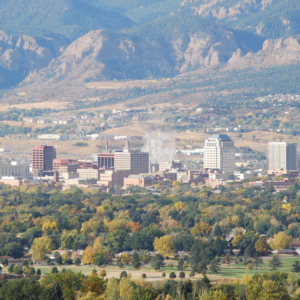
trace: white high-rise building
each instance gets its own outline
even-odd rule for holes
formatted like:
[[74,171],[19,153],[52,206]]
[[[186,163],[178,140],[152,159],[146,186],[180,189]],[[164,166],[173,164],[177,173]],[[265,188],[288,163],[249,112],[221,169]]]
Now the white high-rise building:
[[297,156],[297,144],[295,143],[281,142],[269,142],[269,170],[280,169],[288,171],[297,171],[298,169]]
[[225,134],[215,134],[205,140],[204,151],[204,169],[215,169],[220,170],[224,172],[234,172],[235,166],[235,153],[236,151],[233,142],[229,136]]

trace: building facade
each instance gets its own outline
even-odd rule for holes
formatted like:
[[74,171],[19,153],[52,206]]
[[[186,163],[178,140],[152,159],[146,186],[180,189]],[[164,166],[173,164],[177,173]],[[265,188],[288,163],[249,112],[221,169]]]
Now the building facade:
[[297,144],[295,143],[279,142],[270,142],[269,145],[269,170],[280,169],[289,171],[293,171],[298,170],[297,153]]
[[205,140],[204,151],[204,168],[209,169],[220,170],[224,172],[230,172],[230,173],[234,172],[235,166],[235,150],[234,143],[228,135],[224,134],[215,134]]
[[124,149],[123,152],[116,152],[115,155],[115,170],[134,170],[139,172],[140,173],[149,173],[149,153],[136,150],[128,149]]
[[54,147],[52,146],[37,146],[33,148],[32,153],[32,166],[33,172],[37,170],[53,170],[53,160],[56,159],[56,151]]
[[143,187],[152,186],[152,177],[150,176],[135,175],[131,175],[126,178],[124,178],[124,187],[128,187],[132,186]]
[[28,179],[29,177],[29,166],[25,164],[16,165],[6,164],[0,164],[0,178],[4,177],[5,176],[12,176],[24,179]]

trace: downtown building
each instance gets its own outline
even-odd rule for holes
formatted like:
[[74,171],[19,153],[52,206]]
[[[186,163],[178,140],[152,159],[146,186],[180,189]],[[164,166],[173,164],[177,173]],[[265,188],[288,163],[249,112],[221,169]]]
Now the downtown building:
[[40,176],[40,174],[44,171],[52,171],[53,169],[53,160],[56,159],[56,151],[54,147],[53,146],[49,146],[43,145],[45,146],[37,146],[33,148],[32,153],[32,167],[33,175],[36,176]]
[[292,171],[298,171],[297,150],[297,144],[295,143],[281,142],[270,142],[269,145],[269,171],[275,170]]
[[235,155],[236,149],[235,151],[234,143],[228,135],[224,134],[215,134],[206,139],[205,138],[204,153],[204,169],[218,170],[229,173],[233,173],[235,169]]

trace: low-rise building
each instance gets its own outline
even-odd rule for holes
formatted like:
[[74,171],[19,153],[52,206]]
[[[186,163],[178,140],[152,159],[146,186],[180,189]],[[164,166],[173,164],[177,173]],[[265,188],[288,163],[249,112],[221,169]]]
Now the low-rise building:
[[98,182],[96,183],[99,185],[109,186],[116,185],[123,186],[124,184],[124,178],[128,177],[130,175],[134,174],[138,174],[138,171],[134,170],[105,170],[105,172],[104,173],[100,173],[100,177]]
[[131,175],[126,178],[124,178],[124,187],[128,187],[132,186],[143,187],[152,186],[152,176],[138,175]]
[[104,173],[104,170],[94,169],[78,169],[77,172],[79,174],[79,178],[94,179],[95,179],[99,180],[100,176],[100,173]]

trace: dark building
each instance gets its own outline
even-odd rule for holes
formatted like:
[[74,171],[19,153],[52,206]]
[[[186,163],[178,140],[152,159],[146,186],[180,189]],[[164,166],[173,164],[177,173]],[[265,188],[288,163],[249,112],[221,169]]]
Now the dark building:
[[33,148],[32,153],[32,166],[33,172],[37,171],[37,170],[41,171],[48,170],[53,170],[53,160],[56,159],[56,151],[54,147],[52,146],[37,146]]

